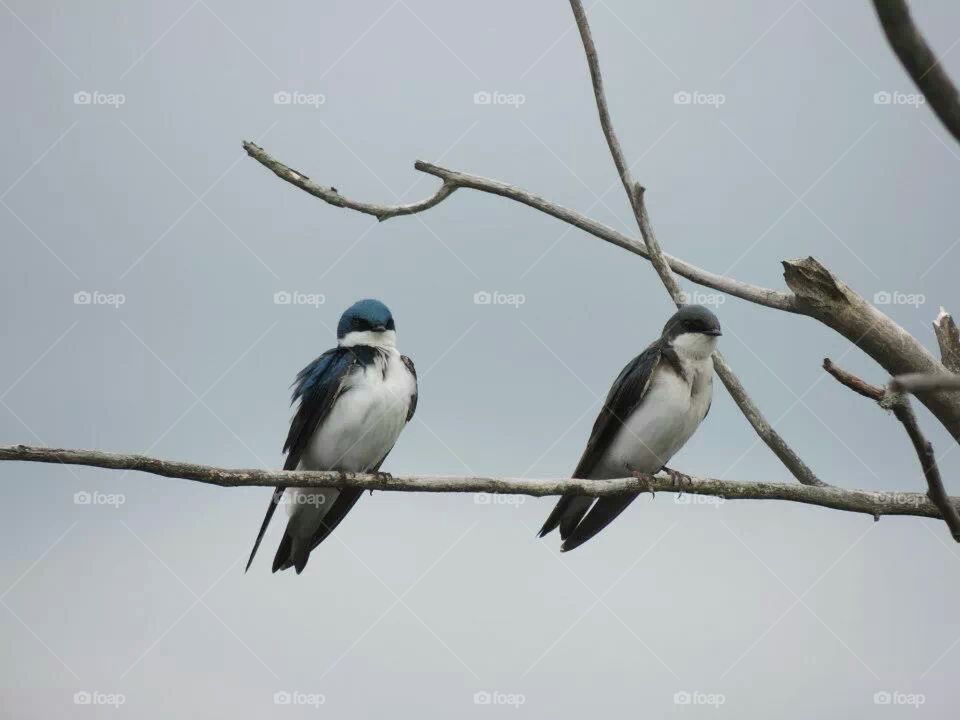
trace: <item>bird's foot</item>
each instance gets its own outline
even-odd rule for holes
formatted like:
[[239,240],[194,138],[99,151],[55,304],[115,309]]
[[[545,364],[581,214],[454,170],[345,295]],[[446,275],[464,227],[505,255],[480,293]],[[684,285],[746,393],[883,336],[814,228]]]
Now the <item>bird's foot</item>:
[[681,492],[686,488],[689,488],[693,486],[693,479],[688,475],[664,466],[663,471],[667,473],[673,483],[679,487]]
[[[385,482],[390,482],[393,478],[392,474],[388,472],[382,471],[376,471],[372,473],[379,481]],[[369,491],[370,495],[372,495],[374,491],[372,487]]]
[[642,480],[645,486],[645,490],[655,497],[655,492],[652,480],[651,475],[648,473],[633,469],[628,466],[628,470],[630,470],[632,477]]

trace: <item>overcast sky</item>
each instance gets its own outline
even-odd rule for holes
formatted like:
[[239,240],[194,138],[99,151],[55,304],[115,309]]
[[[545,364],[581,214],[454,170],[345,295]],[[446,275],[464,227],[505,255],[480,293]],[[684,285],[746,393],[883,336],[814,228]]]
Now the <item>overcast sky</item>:
[[[2,442],[101,448],[235,467],[279,467],[289,416],[289,385],[298,370],[334,343],[338,315],[355,299],[375,295],[393,309],[401,347],[420,372],[420,407],[383,468],[395,473],[569,476],[603,397],[620,368],[656,337],[673,308],[648,262],[503,198],[462,190],[427,213],[386,222],[332,207],[281,181],[243,153],[240,141],[253,139],[280,160],[353,199],[389,203],[423,199],[437,183],[412,169],[417,158],[511,182],[635,236],[637,231],[599,128],[581,44],[566,2],[229,2],[222,0],[81,3],[5,0],[0,8],[2,113],[0,431]],[[534,539],[553,500],[389,493],[365,496],[300,577],[268,572],[284,523],[275,521],[249,574],[242,569],[271,493],[94,469],[4,463],[0,571],[0,713],[6,717],[375,717],[770,717],[954,717],[960,698],[960,554],[942,523],[918,519],[865,517],[786,503],[679,502],[671,495],[644,496],[594,542],[561,557],[556,537]],[[814,255],[866,297],[892,300],[884,310],[934,350],[930,324],[941,305],[960,313],[956,279],[960,150],[916,95],[865,1],[599,2],[588,7],[614,121],[666,251],[712,271],[782,289],[780,259]],[[723,324],[722,351],[770,420],[825,481],[844,487],[922,491],[919,466],[898,423],[823,374],[824,356],[878,383],[880,368],[835,333],[807,319],[708,294]],[[671,464],[685,471],[738,480],[791,481],[718,383],[710,418]],[[946,0],[914,1],[915,15],[947,71],[960,78],[960,6]],[[929,413],[918,412],[954,494],[960,454]],[[482,292],[510,295],[513,302],[475,303]]]

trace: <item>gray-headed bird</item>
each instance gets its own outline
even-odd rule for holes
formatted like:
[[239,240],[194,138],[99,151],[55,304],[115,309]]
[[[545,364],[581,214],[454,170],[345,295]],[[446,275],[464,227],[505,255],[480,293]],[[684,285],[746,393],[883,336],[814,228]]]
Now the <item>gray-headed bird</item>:
[[[714,365],[711,357],[722,331],[717,317],[704,306],[690,305],[681,308],[667,322],[660,337],[624,368],[615,381],[594,424],[589,440],[573,476],[580,479],[611,479],[659,472],[689,439],[706,416],[711,405]],[[572,550],[592,538],[616,518],[639,494],[633,494],[597,498],[567,495],[560,499],[538,534],[542,537],[559,527],[563,551]]]
[[[292,402],[299,401],[283,450],[286,454],[284,470],[322,470],[352,472],[377,472],[415,411],[418,395],[416,372],[412,361],[397,350],[395,322],[388,308],[378,300],[366,299],[357,302],[343,313],[337,328],[338,346],[325,352],[299,372],[294,383]],[[351,488],[291,488],[277,487],[273,495],[247,564],[249,569],[277,505],[284,501],[288,507],[289,521],[273,562],[273,572],[293,567],[299,575],[306,565],[311,552],[328,537],[359,499],[363,490]]]

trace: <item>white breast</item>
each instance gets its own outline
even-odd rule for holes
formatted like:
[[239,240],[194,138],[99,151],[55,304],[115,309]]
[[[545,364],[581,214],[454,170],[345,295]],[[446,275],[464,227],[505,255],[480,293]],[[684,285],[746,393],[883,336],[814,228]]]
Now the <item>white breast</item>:
[[347,388],[336,402],[330,413],[313,437],[301,461],[302,469],[332,469],[350,472],[362,472],[372,469],[392,448],[405,424],[411,397],[415,389],[414,378],[402,361],[400,354],[395,348],[384,349],[376,363],[354,373],[347,381]]
[[712,393],[712,359],[708,357],[696,362],[684,362],[685,378],[678,375],[664,360],[657,370],[642,403],[625,422],[591,476],[596,479],[613,478],[629,476],[633,470],[654,473],[663,467],[694,433],[708,411]]

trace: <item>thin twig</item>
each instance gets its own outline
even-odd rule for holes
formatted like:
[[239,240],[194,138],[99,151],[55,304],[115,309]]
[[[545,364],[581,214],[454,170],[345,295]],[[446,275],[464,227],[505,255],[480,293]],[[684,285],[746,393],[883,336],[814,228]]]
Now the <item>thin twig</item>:
[[[597,51],[581,0],[569,0],[581,38],[588,64],[601,126],[613,159],[653,265],[672,300],[679,308],[684,302],[684,296],[655,235],[644,202],[645,188],[634,182],[612,123],[605,95]],[[815,486],[824,484],[767,421],[718,350],[714,355],[715,370],[739,408],[759,436],[801,483]]]
[[[15,445],[0,448],[0,460],[91,466],[108,469],[138,471],[171,478],[178,478],[225,487],[275,486],[355,488],[366,490],[412,492],[517,494],[540,497],[570,494],[600,497],[640,492],[674,492],[712,496],[729,500],[779,500],[874,516],[893,515],[940,518],[942,513],[924,494],[912,492],[879,492],[787,483],[741,482],[694,476],[680,480],[667,474],[606,480],[508,478],[371,474],[251,469],[228,469],[130,454],[117,454],[94,450],[62,449]],[[955,508],[960,507],[960,498],[949,498]]]
[[909,74],[947,130],[960,142],[960,97],[956,88],[937,57],[927,44],[923,36],[911,17],[909,8],[905,0],[873,0],[877,14],[886,36],[892,48]]
[[382,221],[393,217],[418,213],[437,205],[449,196],[457,187],[451,183],[445,181],[434,194],[420,202],[404,205],[381,205],[351,200],[341,195],[337,189],[316,184],[310,178],[274,159],[259,146],[249,141],[243,141],[243,147],[248,154],[273,172],[279,177],[334,206],[344,208],[371,215]]
[[890,382],[886,389],[871,384],[835,365],[826,357],[823,362],[823,368],[845,386],[861,395],[877,402],[881,407],[891,410],[904,427],[917,454],[928,488],[927,496],[939,509],[954,539],[960,543],[960,514],[946,492],[935,456],[932,444],[925,439],[908,398],[902,391],[902,378],[896,378]]

